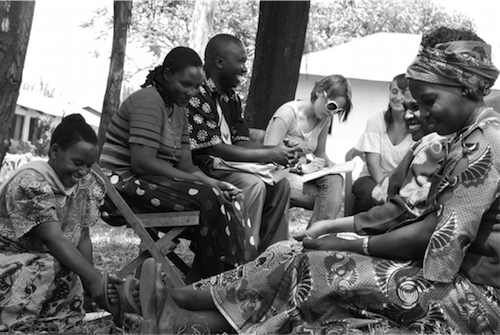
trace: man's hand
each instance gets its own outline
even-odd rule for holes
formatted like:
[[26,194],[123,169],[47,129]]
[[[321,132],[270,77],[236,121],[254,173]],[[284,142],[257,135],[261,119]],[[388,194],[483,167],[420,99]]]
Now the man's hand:
[[270,160],[284,166],[291,166],[295,165],[299,157],[303,150],[295,144],[292,148],[284,144],[279,144],[271,150]]

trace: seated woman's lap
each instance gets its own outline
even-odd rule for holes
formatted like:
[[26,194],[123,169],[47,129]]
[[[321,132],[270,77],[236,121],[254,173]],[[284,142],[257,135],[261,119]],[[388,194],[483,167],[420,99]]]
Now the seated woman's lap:
[[[170,212],[196,210],[200,210],[200,219],[199,226],[193,232],[191,248],[202,260],[224,259],[225,262],[232,264],[248,262],[257,256],[256,251],[250,240],[252,234],[249,226],[242,224],[243,216],[241,210],[230,205],[225,205],[222,195],[216,195],[212,189],[200,182],[182,181],[173,180],[158,176],[144,176],[130,180],[125,183],[121,191],[129,196],[136,206],[140,205],[145,207],[148,211],[154,210],[159,212],[163,211]],[[239,208],[242,208],[243,204],[238,204]]]

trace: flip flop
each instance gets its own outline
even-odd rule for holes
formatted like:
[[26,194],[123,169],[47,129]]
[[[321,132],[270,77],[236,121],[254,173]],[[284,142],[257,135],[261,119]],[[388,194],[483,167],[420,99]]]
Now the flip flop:
[[[140,293],[139,293],[141,305],[143,320],[141,324],[141,334],[159,334],[158,324],[158,320],[160,316],[160,313],[167,298],[168,292],[161,276],[161,264],[156,264],[153,258],[148,258],[142,265],[140,284]],[[161,300],[157,301],[156,296],[163,288],[164,291]]]
[[133,277],[128,277],[123,285],[124,295],[126,299],[126,300],[136,313],[142,316],[142,310],[140,306],[137,302],[135,298],[132,293],[135,287],[134,287],[138,279],[137,279]]
[[119,300],[119,304],[113,304],[110,302],[108,294],[109,274],[106,269],[104,270],[103,277],[103,293],[106,310],[112,314],[115,325],[121,328],[125,325],[122,321],[124,312],[141,314],[141,309],[135,300],[131,292],[132,285],[136,279],[129,277],[124,284],[118,285],[113,283],[117,289]]

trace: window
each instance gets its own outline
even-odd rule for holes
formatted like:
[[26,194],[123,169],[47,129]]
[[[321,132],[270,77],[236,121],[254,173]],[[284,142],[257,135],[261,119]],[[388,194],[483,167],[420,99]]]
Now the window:
[[23,132],[23,128],[25,117],[24,115],[15,115],[13,123],[11,127],[10,128],[10,138],[14,139],[15,140],[22,140]]

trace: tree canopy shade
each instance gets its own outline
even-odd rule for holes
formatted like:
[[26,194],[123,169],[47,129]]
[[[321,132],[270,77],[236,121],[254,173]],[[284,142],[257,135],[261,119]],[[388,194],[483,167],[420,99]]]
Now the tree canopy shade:
[[[241,39],[247,48],[249,73],[237,89],[246,105],[248,95],[251,94],[246,107],[248,120],[253,127],[263,127],[279,104],[294,98],[296,84],[299,68],[288,76],[295,64],[288,62],[290,55],[280,55],[279,48],[284,52],[288,46],[302,52],[294,55],[294,60],[300,62],[302,54],[321,50],[378,32],[389,32],[421,34],[440,25],[470,28],[475,26],[468,17],[462,14],[448,14],[443,7],[430,0],[386,0],[382,1],[362,0],[309,1],[269,1],[247,0],[243,1],[225,0],[213,0],[211,8],[206,10],[206,19],[210,22],[213,9],[213,25],[212,36],[221,33],[229,33]],[[194,13],[198,1],[160,0],[145,0],[134,3],[128,42],[140,45],[149,52],[149,57],[130,59],[125,64],[125,84],[123,89],[122,100],[138,89],[138,80],[142,83],[146,75],[145,70],[150,69],[162,62],[163,58],[173,47],[182,45],[198,47],[190,40],[195,26],[192,21],[197,17]],[[107,34],[111,21],[106,9],[99,9],[92,21],[83,25],[95,29],[100,35]],[[294,18],[289,12],[298,8],[301,19],[308,17],[307,30],[304,46],[300,47],[302,36],[298,41],[296,31],[303,22]],[[282,11],[273,11],[274,16],[265,14],[275,6],[281,6]],[[285,24],[280,33],[272,31]],[[261,37],[256,37],[258,29],[262,29]],[[256,58],[256,47],[262,48]],[[287,14],[291,21],[283,20]],[[253,87],[249,89],[250,81],[254,82]],[[261,74],[251,73],[254,69]],[[310,10],[303,10],[307,4]],[[259,115],[257,121],[254,115]]]
[[9,129],[12,123],[21,84],[22,80],[22,75],[35,7],[35,1],[0,1],[0,112],[0,166],[3,162],[6,154],[10,146],[10,134]]
[[245,118],[250,126],[263,129],[274,112],[280,105],[294,98],[298,81],[301,58],[303,53],[310,5],[310,1],[261,1],[260,4],[258,28],[255,46],[255,59],[253,65],[252,76],[245,114]]
[[105,137],[110,120],[121,104],[120,97],[121,90],[124,73],[124,63],[127,40],[128,30],[130,24],[132,5],[132,1],[114,1],[114,29],[111,58],[106,91],[105,93],[98,135],[99,149],[104,145]]

